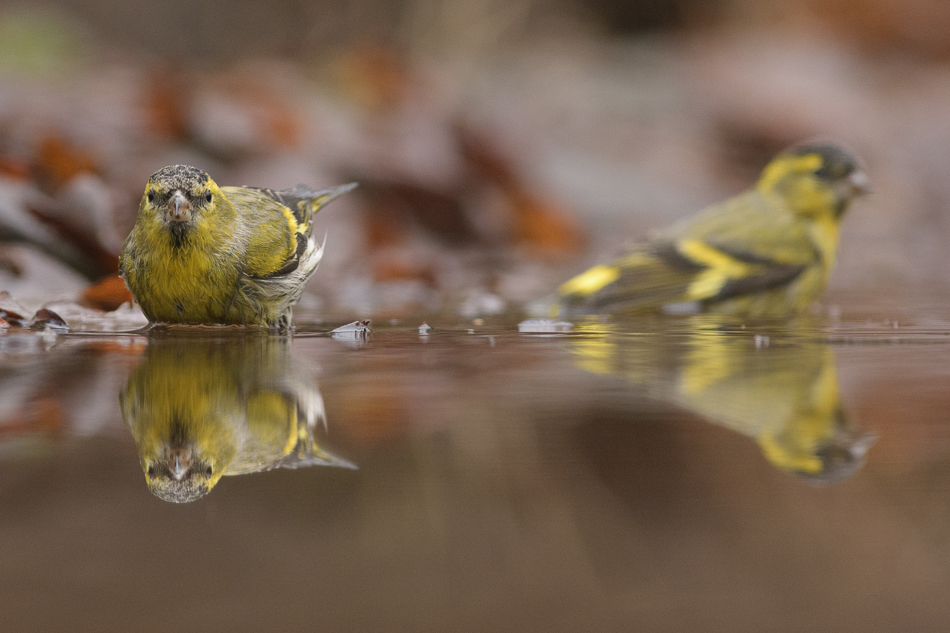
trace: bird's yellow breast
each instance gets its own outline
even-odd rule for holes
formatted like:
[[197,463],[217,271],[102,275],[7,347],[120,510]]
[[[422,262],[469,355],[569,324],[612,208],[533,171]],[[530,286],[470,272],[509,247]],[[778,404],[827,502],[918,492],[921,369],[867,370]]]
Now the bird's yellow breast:
[[812,240],[821,255],[824,265],[830,270],[835,264],[840,235],[840,225],[838,219],[826,213],[819,216],[813,220],[809,227],[809,232]]
[[192,234],[178,246],[167,230],[144,231],[139,238],[148,240],[149,247],[142,252],[126,272],[127,282],[145,314],[151,321],[189,323],[224,322],[237,290],[239,270],[229,252],[223,251],[213,243],[206,243],[210,238],[209,233],[196,226]]

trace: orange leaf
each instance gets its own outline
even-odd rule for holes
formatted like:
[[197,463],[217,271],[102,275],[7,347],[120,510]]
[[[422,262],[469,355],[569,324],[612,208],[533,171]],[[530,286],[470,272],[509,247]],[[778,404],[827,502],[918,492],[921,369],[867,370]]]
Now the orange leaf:
[[29,178],[30,172],[29,167],[26,162],[7,157],[0,157],[0,174],[6,177],[21,180],[25,180]]
[[463,122],[457,122],[454,129],[460,149],[472,172],[499,189],[512,207],[515,238],[519,245],[536,257],[547,258],[558,258],[574,254],[581,250],[585,241],[583,233],[575,220],[565,211],[554,204],[544,200],[529,189],[513,163],[487,135],[478,132]]
[[430,266],[401,262],[389,258],[374,262],[373,269],[374,280],[378,282],[393,281],[420,281],[431,287],[436,286],[436,278],[435,274]]
[[519,245],[537,257],[546,258],[560,258],[578,253],[584,246],[585,238],[576,221],[568,214],[554,205],[525,192],[521,192],[514,198],[515,210],[515,232]]
[[38,176],[48,186],[57,190],[77,175],[84,173],[98,173],[96,162],[92,154],[74,146],[66,140],[59,136],[50,134],[41,141],[37,161]]
[[212,88],[223,98],[246,113],[252,125],[252,132],[259,143],[272,148],[291,148],[298,147],[301,141],[303,126],[303,118],[300,112],[278,87],[253,75],[242,73],[236,73],[219,77]]
[[132,300],[132,295],[125,285],[124,280],[117,276],[110,276],[89,287],[82,294],[78,302],[85,307],[106,311],[113,311],[123,304]]
[[180,75],[166,68],[159,67],[152,70],[145,79],[143,97],[147,129],[156,134],[182,140],[188,137],[188,102],[191,97],[191,90],[186,80]]

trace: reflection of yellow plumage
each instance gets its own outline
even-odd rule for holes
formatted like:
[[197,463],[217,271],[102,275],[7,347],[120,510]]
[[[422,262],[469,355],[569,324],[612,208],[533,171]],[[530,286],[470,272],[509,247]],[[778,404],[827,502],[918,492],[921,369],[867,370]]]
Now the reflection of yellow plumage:
[[670,227],[648,242],[637,244],[615,259],[593,267],[562,284],[558,290],[560,305],[555,311],[565,314],[650,312],[707,312],[752,317],[784,317],[801,312],[822,293],[836,262],[840,221],[853,198],[868,190],[867,177],[849,153],[829,143],[797,146],[778,155],[766,167],[755,187]]
[[873,438],[849,427],[841,405],[833,351],[829,346],[787,329],[769,338],[724,330],[716,317],[692,316],[687,333],[668,337],[622,337],[596,325],[578,328],[578,343],[574,348],[582,368],[599,373],[620,373],[650,396],[669,401],[710,421],[756,439],[765,457],[776,467],[818,482],[839,481],[859,469]]
[[150,490],[165,501],[188,502],[207,494],[223,475],[245,474],[274,468],[319,465],[354,467],[349,463],[324,451],[314,442],[313,431],[318,421],[325,421],[323,402],[317,387],[300,375],[300,363],[290,366],[289,340],[264,337],[238,337],[214,340],[197,339],[151,340],[140,367],[136,367],[120,397],[123,414],[133,433]]

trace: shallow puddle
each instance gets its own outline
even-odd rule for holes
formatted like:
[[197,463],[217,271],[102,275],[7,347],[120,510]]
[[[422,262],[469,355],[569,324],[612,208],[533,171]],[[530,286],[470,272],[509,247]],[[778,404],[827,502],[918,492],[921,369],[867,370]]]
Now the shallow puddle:
[[212,328],[125,334],[8,332],[0,337],[0,592],[6,630],[166,630],[187,623],[197,630],[459,631],[930,630],[950,616],[950,322],[933,308],[912,319],[889,312],[758,328],[704,318],[574,321],[572,328],[517,327],[517,321],[457,322],[420,329],[421,319],[374,325],[369,336],[304,322],[294,338]]

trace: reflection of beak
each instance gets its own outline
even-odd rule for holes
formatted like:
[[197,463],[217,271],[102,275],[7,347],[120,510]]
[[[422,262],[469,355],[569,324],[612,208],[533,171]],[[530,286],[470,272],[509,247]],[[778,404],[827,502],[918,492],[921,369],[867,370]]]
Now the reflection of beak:
[[852,194],[856,196],[871,193],[872,191],[870,180],[866,173],[862,170],[856,169],[848,176],[847,181],[851,188]]
[[169,460],[169,470],[171,475],[176,481],[180,481],[188,474],[190,461],[188,451],[183,449],[173,450]]
[[168,202],[167,211],[167,217],[170,221],[179,222],[185,222],[190,220],[192,216],[191,209],[191,204],[185,196],[180,190],[176,190]]
[[869,433],[864,433],[857,438],[850,447],[851,454],[857,459],[863,458],[868,451],[877,439],[876,435]]

